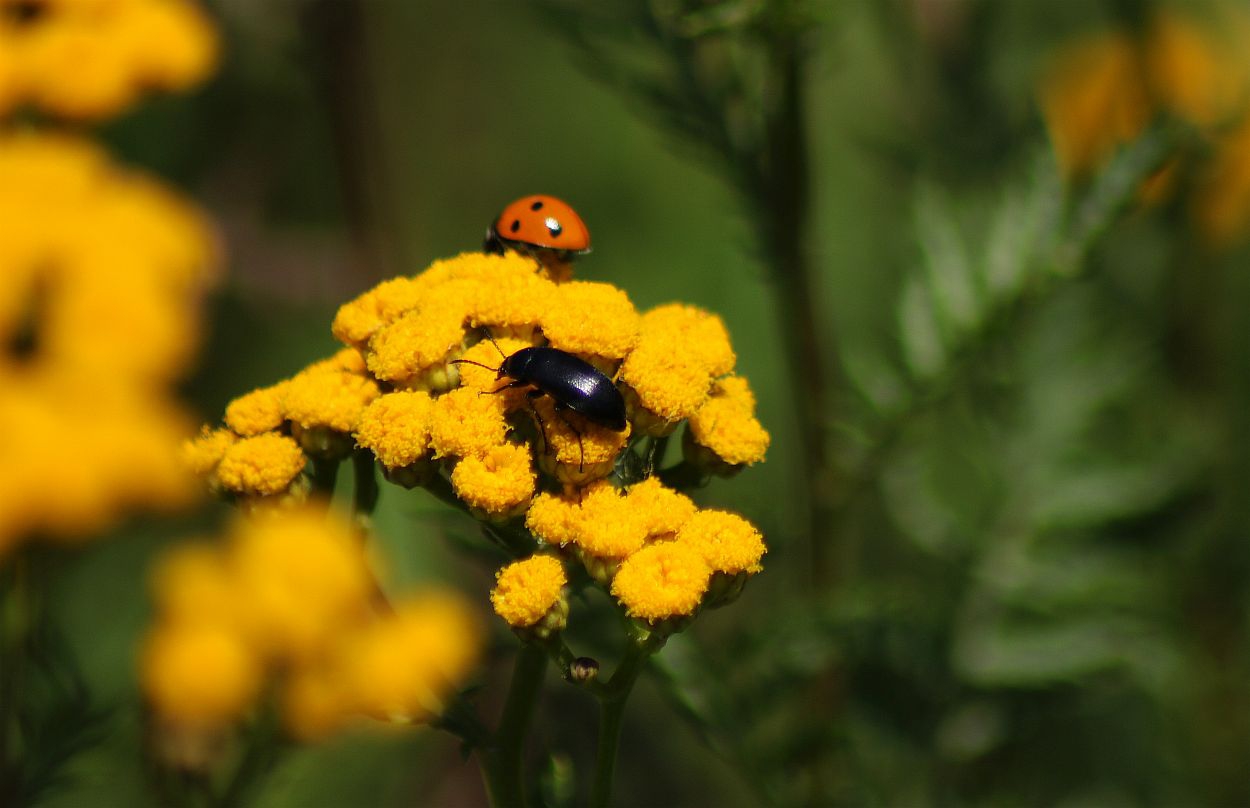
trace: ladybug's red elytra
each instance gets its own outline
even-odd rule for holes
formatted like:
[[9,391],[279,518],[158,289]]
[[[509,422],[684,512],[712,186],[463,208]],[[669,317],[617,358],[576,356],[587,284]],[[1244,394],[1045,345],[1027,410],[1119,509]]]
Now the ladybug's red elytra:
[[502,253],[506,247],[529,254],[553,250],[565,261],[574,254],[589,253],[591,246],[589,229],[570,205],[555,196],[536,194],[520,198],[507,205],[495,220],[488,231],[484,247],[487,251]]

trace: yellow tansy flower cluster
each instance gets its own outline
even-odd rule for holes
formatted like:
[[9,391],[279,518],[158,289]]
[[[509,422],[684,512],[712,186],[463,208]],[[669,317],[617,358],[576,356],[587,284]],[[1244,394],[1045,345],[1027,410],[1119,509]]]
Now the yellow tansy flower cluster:
[[[515,629],[542,635],[561,629],[568,610],[563,594],[570,563],[579,563],[635,618],[656,622],[689,616],[698,608],[727,600],[726,580],[737,584],[758,571],[765,549],[758,531],[736,515],[700,510],[689,498],[644,472],[619,472],[622,456],[643,439],[654,453],[682,423],[688,423],[684,455],[699,473],[731,473],[763,459],[770,438],[755,416],[755,399],[745,378],[734,374],[735,354],[722,319],[690,305],[670,304],[639,314],[625,293],[608,284],[569,280],[567,271],[554,274],[532,256],[470,252],[432,263],[423,273],[382,283],[339,308],[331,332],[347,346],[335,361],[320,363],[289,380],[238,398],[226,409],[225,429],[209,430],[187,447],[187,462],[223,489],[249,496],[290,492],[304,456],[317,453],[306,437],[310,430],[352,436],[355,445],[372,453],[392,483],[453,493],[470,513],[503,534],[529,529],[512,551],[536,540],[541,552],[500,571],[492,599],[497,612]],[[625,405],[626,426],[617,430],[581,415],[531,382],[499,372],[505,359],[529,347],[550,347],[582,359],[618,387]]]
[[0,297],[0,332],[8,349],[0,356],[0,416],[9,427],[0,466],[5,503],[0,512],[0,553],[18,541],[34,535],[71,538],[97,534],[133,507],[171,507],[186,502],[194,490],[178,462],[177,445],[190,428],[170,389],[196,347],[199,328],[198,303],[216,268],[218,249],[204,217],[151,178],[116,166],[97,146],[73,137],[22,132],[0,134]]
[[355,350],[343,349],[330,358],[313,363],[290,379],[253,391],[230,402],[225,410],[225,428],[211,429],[206,426],[199,437],[183,444],[183,461],[188,468],[209,480],[211,488],[243,497],[265,497],[302,492],[296,484],[310,456],[338,459],[349,451],[353,445],[351,434],[366,409],[382,394],[376,382],[365,373],[362,357]]
[[[654,620],[690,615],[701,603],[714,575],[743,579],[762,570],[760,561],[766,550],[760,532],[741,517],[727,512],[697,508],[689,498],[668,488],[652,476],[622,493],[605,482],[598,482],[572,495],[539,494],[529,511],[526,525],[547,544],[563,549],[580,559],[592,577],[606,584],[631,616]],[[509,615],[501,611],[501,616],[513,623]]]
[[1200,165],[1185,166],[1173,161],[1142,187],[1143,200],[1154,201],[1171,192],[1178,168],[1193,172],[1191,207],[1195,228],[1212,244],[1225,244],[1242,235],[1250,221],[1250,55],[1244,46],[1250,23],[1245,17],[1202,20],[1174,12],[1158,13],[1140,33],[1111,29],[1070,43],[1055,55],[1039,84],[1039,100],[1060,167],[1069,180],[1082,180],[1096,171],[1120,148],[1142,134],[1152,121],[1164,115],[1184,122],[1204,137],[1206,155]]
[[199,6],[189,0],[0,0],[0,115],[28,104],[56,116],[78,119],[97,119],[112,116],[127,108],[149,90],[178,91],[203,81],[216,65],[218,45],[215,31]]
[[412,598],[392,608],[380,608],[359,539],[347,523],[312,507],[275,514],[263,513],[236,523],[224,546],[192,545],[177,549],[166,557],[153,578],[158,616],[145,641],[140,662],[144,692],[163,723],[183,730],[216,731],[243,716],[269,681],[281,689],[287,725],[297,737],[316,737],[329,733],[356,715],[403,721],[422,720],[438,712],[443,698],[466,677],[477,658],[479,630],[464,603],[452,596],[436,592]]

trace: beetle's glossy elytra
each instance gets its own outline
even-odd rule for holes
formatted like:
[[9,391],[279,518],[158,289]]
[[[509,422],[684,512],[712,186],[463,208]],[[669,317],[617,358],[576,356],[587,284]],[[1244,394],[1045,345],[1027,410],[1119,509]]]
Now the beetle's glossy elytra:
[[622,395],[610,379],[591,364],[570,353],[550,347],[529,347],[521,349],[504,359],[498,371],[499,378],[507,377],[524,384],[532,385],[553,399],[557,409],[571,410],[593,422],[617,431],[623,430],[626,425],[625,405]]

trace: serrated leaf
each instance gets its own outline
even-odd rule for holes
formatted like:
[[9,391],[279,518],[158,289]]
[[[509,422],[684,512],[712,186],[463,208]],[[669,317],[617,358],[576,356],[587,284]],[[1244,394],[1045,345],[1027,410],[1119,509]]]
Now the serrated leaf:
[[934,376],[942,369],[946,361],[947,353],[934,311],[932,298],[924,281],[917,278],[910,278],[905,284],[900,300],[899,315],[900,335],[904,360],[914,376],[921,378]]
[[981,319],[981,296],[978,290],[971,257],[952,211],[953,201],[932,186],[925,185],[917,192],[915,207],[916,234],[922,254],[922,265],[929,282],[940,327],[947,335],[956,335],[972,329]]

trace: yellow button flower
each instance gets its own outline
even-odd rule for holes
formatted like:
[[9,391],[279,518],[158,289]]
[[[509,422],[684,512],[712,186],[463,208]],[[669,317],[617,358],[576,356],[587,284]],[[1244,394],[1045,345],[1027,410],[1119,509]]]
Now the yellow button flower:
[[629,488],[627,495],[627,505],[638,517],[642,522],[648,538],[652,540],[675,535],[682,525],[695,514],[697,507],[691,499],[683,494],[665,487],[657,477],[650,477]]
[[763,459],[770,442],[770,436],[755,417],[755,399],[745,378],[740,376],[731,376],[717,381],[708,400],[689,420],[689,432],[695,443],[710,450],[722,462],[730,466],[752,465]]
[[307,460],[296,442],[289,437],[272,432],[238,440],[226,449],[216,470],[216,478],[225,489],[239,494],[268,496],[284,492],[303,468]]
[[284,413],[287,419],[305,429],[325,428],[343,433],[351,433],[367,405],[380,395],[378,384],[366,375],[328,370],[307,370],[296,375],[285,386],[283,394]]
[[502,404],[496,396],[482,395],[477,390],[461,387],[434,399],[431,417],[431,442],[435,457],[457,456],[466,457],[484,453],[493,447],[502,445],[508,428],[504,416]]
[[542,319],[542,330],[552,347],[578,354],[602,357],[611,360],[621,360],[637,344],[641,318],[625,293],[610,284],[578,281],[558,285],[550,296],[549,305]]
[[332,332],[335,338],[349,345],[363,349],[373,334],[396,319],[403,313],[416,307],[422,298],[423,286],[412,278],[399,277],[382,283],[348,303],[340,307],[332,323]]
[[489,448],[483,453],[466,456],[457,462],[450,478],[456,494],[472,508],[493,519],[506,519],[523,512],[534,494],[535,479],[530,452],[527,446],[507,443]]
[[286,386],[286,382],[255,390],[233,400],[226,407],[224,418],[226,425],[236,434],[242,436],[252,436],[278,429],[284,421],[284,407],[283,402]]
[[627,422],[625,430],[617,431],[593,422],[572,411],[555,409],[555,401],[550,397],[544,396],[533,400],[532,405],[543,423],[542,432],[550,442],[550,446],[542,447],[538,460],[543,469],[562,482],[580,485],[611,473],[615,459],[627,444],[632,429]]
[[558,546],[574,545],[589,557],[613,561],[622,559],[641,548],[647,537],[647,524],[621,493],[605,481],[599,481],[573,493],[559,496],[544,493],[536,497],[527,515],[527,526],[547,543]]
[[692,614],[699,604],[708,587],[712,571],[700,553],[692,548],[678,542],[659,542],[647,546],[625,559],[612,581],[611,591],[624,607],[630,616],[653,622]]
[[432,369],[441,369],[452,352],[463,347],[465,309],[455,305],[437,306],[432,305],[409,311],[392,323],[381,328],[369,339],[366,361],[369,371],[379,380],[415,385],[421,382],[421,376]]
[[355,434],[358,444],[372,451],[383,465],[392,469],[408,466],[428,454],[433,403],[430,394],[419,391],[398,391],[381,395],[366,407],[358,420]]
[[508,565],[497,573],[495,586],[491,593],[491,601],[496,613],[515,629],[532,626],[544,618],[560,602],[567,579],[563,566],[557,558],[549,555],[536,555]]
[[648,431],[652,434],[667,434],[673,424],[692,415],[706,400],[714,378],[730,371],[736,359],[723,323],[719,317],[690,306],[670,303],[643,314],[639,341],[622,366],[621,379],[628,385],[637,423],[639,414],[658,420]]
[[755,527],[737,514],[713,509],[704,509],[699,511],[681,527],[677,534],[677,542],[697,551],[714,571],[733,575],[742,572],[753,574],[763,570],[759,562],[766,550],[761,534]]

